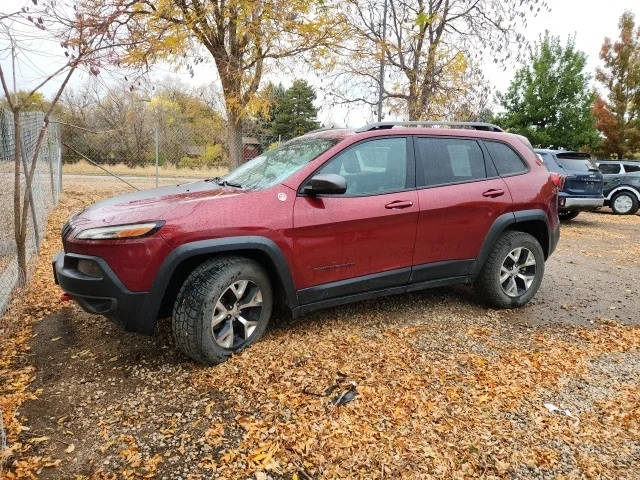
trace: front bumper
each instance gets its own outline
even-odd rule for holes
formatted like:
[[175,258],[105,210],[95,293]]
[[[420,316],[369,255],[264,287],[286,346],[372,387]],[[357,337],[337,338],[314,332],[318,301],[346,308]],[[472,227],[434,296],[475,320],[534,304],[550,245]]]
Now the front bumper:
[[592,210],[603,206],[604,202],[604,197],[561,197],[560,202],[560,210]]
[[[155,328],[155,304],[151,301],[150,294],[146,292],[132,292],[126,288],[104,260],[98,257],[69,253],[60,252],[55,257],[52,263],[55,282],[68,294],[86,311],[90,313],[104,315],[115,321],[125,329],[142,333],[152,334]],[[78,260],[87,260],[95,262],[101,272],[101,276],[86,275],[77,269]]]

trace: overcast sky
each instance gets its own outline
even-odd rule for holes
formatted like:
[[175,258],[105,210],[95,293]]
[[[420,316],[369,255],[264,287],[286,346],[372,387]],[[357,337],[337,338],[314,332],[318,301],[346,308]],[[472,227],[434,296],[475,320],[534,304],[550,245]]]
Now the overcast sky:
[[[640,22],[640,0],[609,0],[605,2],[601,0],[547,0],[552,11],[542,13],[528,22],[528,26],[525,35],[528,40],[535,41],[546,28],[553,34],[564,38],[575,33],[577,47],[586,53],[588,58],[588,70],[593,73],[599,62],[599,53],[604,37],[608,36],[614,38],[618,35],[618,20],[624,10],[635,12],[637,23]],[[18,89],[25,89],[35,84],[44,72],[55,69],[57,57],[51,55],[52,46],[35,42],[31,45],[33,52],[27,61],[20,62],[20,67],[16,73]],[[369,109],[355,108],[347,109],[327,106],[323,99],[319,98],[315,105],[320,108],[319,117],[322,122],[340,125],[357,126],[371,120]],[[216,77],[214,66],[210,63],[200,65],[196,68],[194,79],[181,72],[175,73],[170,67],[158,69],[154,74],[156,78],[171,77],[194,86],[199,86],[211,83],[211,79]],[[504,70],[491,63],[485,66],[485,75],[495,91],[505,90],[518,66],[514,64],[507,65]],[[9,12],[31,2],[22,0],[0,0],[0,11]],[[271,73],[268,79],[290,83],[292,78]],[[317,85],[321,80],[311,73],[301,73],[300,76]],[[4,54],[0,59],[5,72],[10,71],[10,61]],[[79,75],[73,79],[72,86],[77,86],[87,78]],[[49,95],[55,87],[54,83],[44,92]],[[0,52],[7,47],[0,40]],[[37,56],[39,50],[43,55]],[[102,79],[108,83],[108,78]]]

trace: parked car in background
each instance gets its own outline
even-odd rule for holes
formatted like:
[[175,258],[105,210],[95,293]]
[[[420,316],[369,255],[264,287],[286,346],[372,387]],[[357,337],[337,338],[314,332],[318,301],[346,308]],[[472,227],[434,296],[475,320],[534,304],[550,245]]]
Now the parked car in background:
[[621,215],[634,214],[638,211],[640,204],[640,162],[636,162],[628,160],[612,160],[610,161],[598,161],[597,164],[604,178],[604,185],[605,205],[609,206],[617,214]]
[[536,149],[535,152],[539,154],[549,171],[565,176],[564,185],[559,193],[559,218],[565,222],[578,216],[581,211],[592,211],[604,205],[603,188],[604,184],[603,177],[597,167],[592,161],[590,154],[564,150]]
[[369,125],[358,130],[328,129],[303,135],[253,159],[221,178],[126,194],[94,204],[71,218],[62,231],[63,251],[53,260],[54,277],[65,293],[87,311],[113,317],[130,330],[153,333],[158,316],[172,315],[175,344],[195,361],[217,364],[262,337],[275,307],[289,309],[294,317],[322,308],[382,296],[459,283],[474,284],[482,300],[497,308],[516,308],[530,302],[541,284],[546,260],[555,249],[560,233],[557,213],[559,176],[548,172],[525,140],[484,123],[450,123],[451,128],[425,128],[430,122],[382,123]]

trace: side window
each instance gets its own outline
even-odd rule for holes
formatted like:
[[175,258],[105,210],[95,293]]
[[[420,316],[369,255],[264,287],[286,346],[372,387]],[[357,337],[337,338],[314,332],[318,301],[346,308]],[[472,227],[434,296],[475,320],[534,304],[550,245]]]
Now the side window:
[[600,164],[599,166],[599,170],[604,174],[618,174],[620,171],[620,165],[618,164]]
[[332,159],[315,173],[333,173],[341,175],[346,179],[347,187],[346,195],[366,195],[395,192],[406,189],[407,183],[407,139],[403,137],[397,138],[385,138],[363,142],[347,149]]
[[624,168],[626,173],[640,172],[640,164],[636,165],[628,164],[624,164]]
[[453,183],[457,183],[486,178],[484,158],[481,148],[475,140],[444,138],[428,138],[422,137],[415,140],[416,153],[421,171],[418,176],[419,186],[430,186]]
[[527,171],[527,167],[517,153],[507,145],[499,142],[485,141],[486,146],[500,175],[508,175],[520,173]]

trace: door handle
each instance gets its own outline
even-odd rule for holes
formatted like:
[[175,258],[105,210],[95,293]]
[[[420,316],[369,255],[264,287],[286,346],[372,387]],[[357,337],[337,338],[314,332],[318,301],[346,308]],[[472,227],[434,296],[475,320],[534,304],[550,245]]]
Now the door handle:
[[500,189],[490,189],[486,191],[481,194],[485,197],[495,198],[504,195],[504,190]]
[[385,205],[386,210],[387,209],[401,209],[408,208],[412,206],[413,206],[413,202],[409,201],[408,201],[397,200]]

